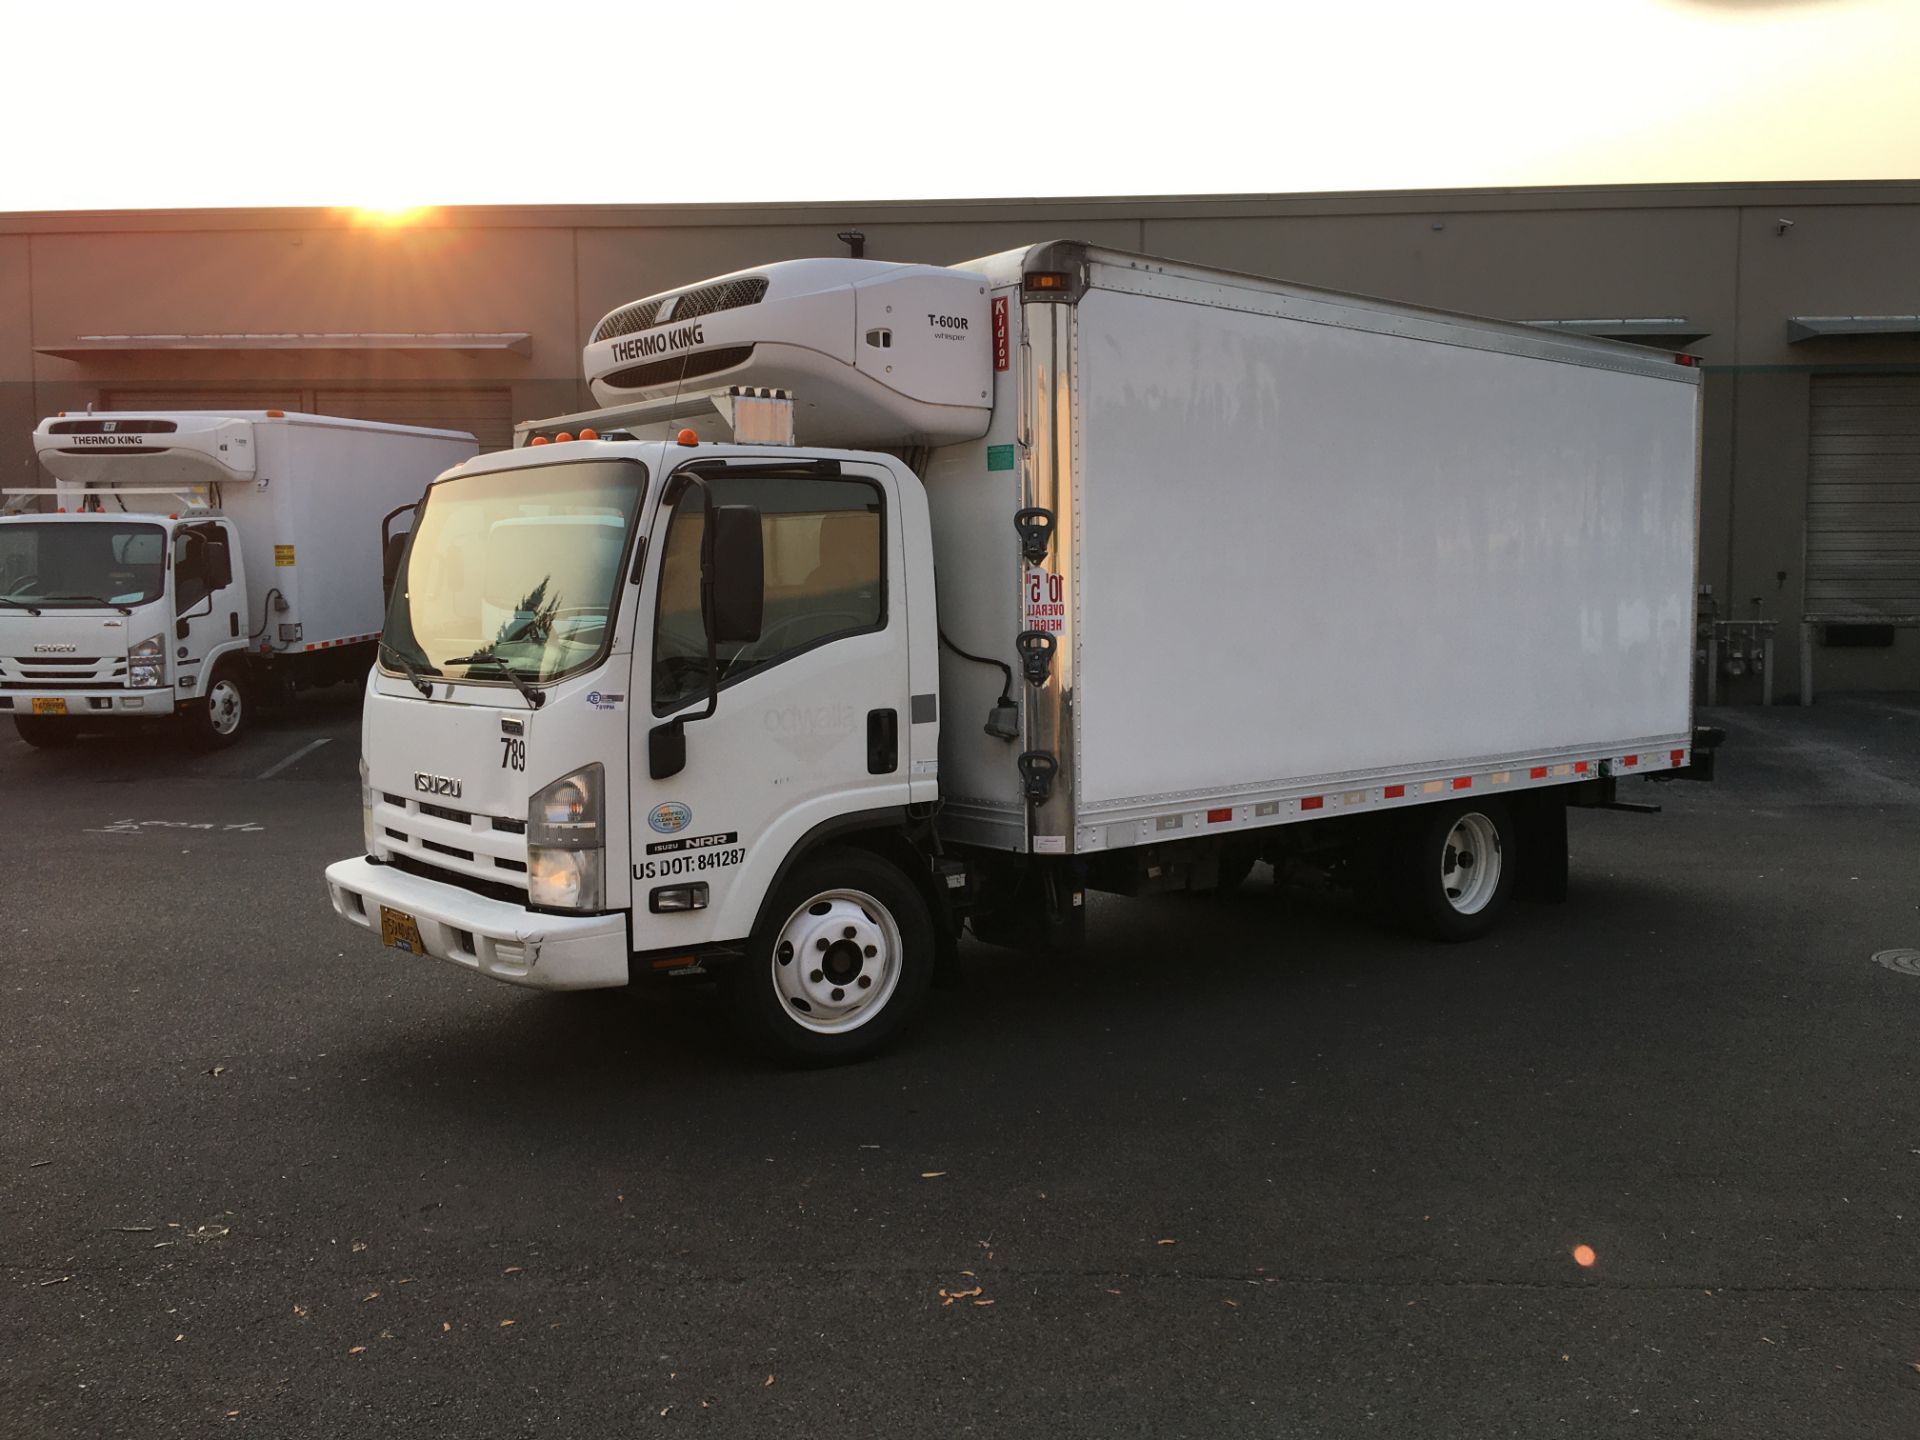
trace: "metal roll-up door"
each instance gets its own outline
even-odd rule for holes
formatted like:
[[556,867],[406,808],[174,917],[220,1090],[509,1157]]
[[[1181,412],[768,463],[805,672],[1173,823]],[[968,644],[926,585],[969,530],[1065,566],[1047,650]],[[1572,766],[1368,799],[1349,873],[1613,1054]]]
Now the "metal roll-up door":
[[513,413],[509,389],[446,389],[424,390],[319,390],[313,393],[316,413],[359,419],[464,431],[474,434],[483,450],[498,450],[512,447]]
[[1920,617],[1920,375],[1837,375],[1812,378],[1805,612],[1816,616]]

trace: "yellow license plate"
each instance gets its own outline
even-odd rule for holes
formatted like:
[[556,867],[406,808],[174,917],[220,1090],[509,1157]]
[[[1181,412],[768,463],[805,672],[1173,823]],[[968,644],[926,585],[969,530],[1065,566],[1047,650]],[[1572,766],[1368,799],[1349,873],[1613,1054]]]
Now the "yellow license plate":
[[382,941],[384,945],[418,955],[426,955],[415,918],[408,914],[383,905],[380,912]]
[[68,714],[67,703],[64,698],[54,697],[35,697],[32,701],[32,713],[36,715],[49,715],[64,716]]

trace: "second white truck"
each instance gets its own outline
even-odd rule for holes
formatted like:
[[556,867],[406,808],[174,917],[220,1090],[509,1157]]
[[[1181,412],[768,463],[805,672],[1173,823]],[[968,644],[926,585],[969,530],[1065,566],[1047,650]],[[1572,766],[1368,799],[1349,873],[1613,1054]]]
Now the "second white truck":
[[[81,729],[172,716],[194,742],[212,749],[237,742],[263,696],[361,677],[370,665],[383,614],[382,518],[418,499],[429,479],[478,451],[470,434],[276,411],[142,412],[49,416],[34,431],[36,456],[55,483],[4,492],[18,512],[0,515],[0,715],[10,715],[21,738],[40,748],[70,745]],[[26,512],[29,501],[53,506]]]
[[1518,891],[1553,897],[1565,886],[1567,805],[1610,805],[1619,777],[1699,774],[1691,690],[1701,389],[1690,359],[1062,242],[946,268],[819,260],[779,263],[623,306],[599,323],[585,352],[600,411],[524,426],[520,449],[467,462],[432,485],[416,522],[364,707],[364,853],[326,872],[335,909],[388,944],[521,985],[557,989],[621,985],[645,976],[722,973],[747,1026],[792,1057],[842,1059],[882,1045],[919,1006],[964,923],[988,940],[1046,947],[1078,941],[1088,889],[1128,893],[1236,885],[1256,862],[1305,855],[1363,861],[1421,928],[1446,939],[1480,934]]

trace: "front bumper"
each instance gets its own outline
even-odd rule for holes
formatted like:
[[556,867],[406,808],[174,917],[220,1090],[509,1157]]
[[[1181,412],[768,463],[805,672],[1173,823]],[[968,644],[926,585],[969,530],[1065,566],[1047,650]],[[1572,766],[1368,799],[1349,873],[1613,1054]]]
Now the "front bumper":
[[629,983],[629,943],[625,915],[561,916],[533,911],[360,858],[333,863],[325,873],[335,912],[354,924],[378,934],[380,907],[385,905],[414,918],[427,953],[508,983],[550,991],[617,987]]
[[95,690],[67,690],[40,692],[28,690],[10,690],[0,695],[0,715],[32,716],[45,710],[36,710],[35,700],[63,702],[65,715],[71,719],[133,718],[169,715],[176,709],[174,690],[169,687],[137,690],[103,688]]

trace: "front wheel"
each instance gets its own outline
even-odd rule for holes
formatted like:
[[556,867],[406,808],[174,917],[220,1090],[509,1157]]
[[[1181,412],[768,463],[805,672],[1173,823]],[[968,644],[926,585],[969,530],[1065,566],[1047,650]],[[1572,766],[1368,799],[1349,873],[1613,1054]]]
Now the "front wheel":
[[899,1033],[924,1002],[934,967],[934,932],[925,902],[910,879],[880,857],[861,850],[835,848],[802,861],[770,899],[731,981],[736,1014],[751,1037],[784,1058],[810,1065],[859,1059],[878,1051]]
[[239,668],[231,663],[216,668],[202,701],[182,711],[181,718],[189,743],[197,750],[214,750],[229,747],[241,739],[250,720],[250,698]]
[[1407,817],[1407,827],[1400,833],[1394,882],[1405,918],[1417,930],[1442,942],[1474,939],[1494,928],[1512,894],[1517,848],[1512,820],[1506,806],[1492,799],[1435,804]]

